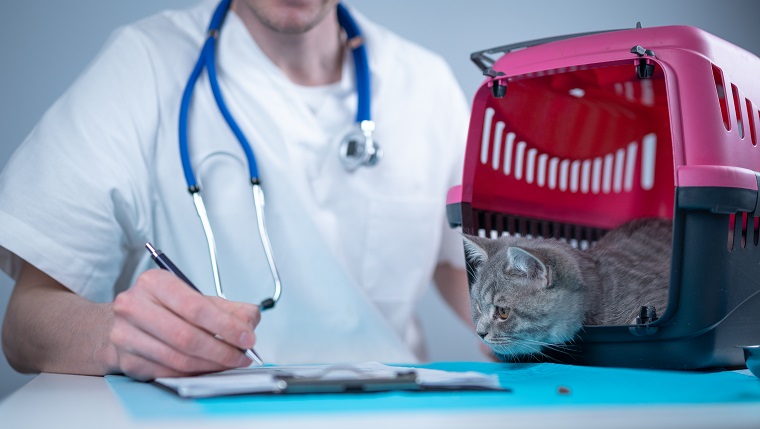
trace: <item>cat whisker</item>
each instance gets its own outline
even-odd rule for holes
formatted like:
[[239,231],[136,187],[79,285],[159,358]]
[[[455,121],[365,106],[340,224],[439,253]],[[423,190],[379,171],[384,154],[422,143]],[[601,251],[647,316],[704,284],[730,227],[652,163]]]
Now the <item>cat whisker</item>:
[[475,278],[476,270],[476,269],[469,266],[469,264],[467,264],[466,267],[466,271],[469,277],[470,276],[471,278]]
[[578,350],[573,349],[566,347],[556,345],[554,346],[547,346],[546,348],[552,351],[566,355],[570,357],[577,357],[578,355]]
[[578,341],[578,337],[576,336],[574,336],[564,343],[563,344],[565,347],[570,348],[578,348],[581,346],[576,342]]
[[493,338],[492,343],[498,346],[509,346],[513,349],[519,349],[519,353],[515,351],[509,353],[512,358],[521,355],[528,356],[533,360],[540,361],[539,356],[546,360],[560,363],[559,359],[553,357],[543,352],[542,349],[546,349],[572,357],[577,356],[578,352],[576,349],[577,345],[561,343],[556,344],[532,339],[517,338],[504,335]]
[[560,364],[560,361],[542,352],[540,347],[536,349],[533,345],[524,344],[522,345],[529,348],[530,352],[528,358],[532,361],[539,363],[548,360],[553,361]]
[[543,346],[547,349],[555,352],[564,354],[568,356],[573,357],[577,356],[579,351],[576,344],[560,343],[559,344],[543,343]]
[[533,348],[533,345],[537,345],[538,347],[531,356],[538,361],[540,356],[543,360],[547,360],[559,363],[561,362],[557,359],[543,352],[542,349],[544,348],[560,352],[564,352],[561,349],[561,345],[548,343],[542,341],[532,340],[522,340],[526,343],[531,344],[531,348]]
[[[529,361],[542,362],[538,355],[544,355],[541,351],[541,345],[533,341],[526,341],[522,339],[502,335],[492,339],[492,344],[494,344],[496,352],[504,356],[509,360],[524,359],[529,359]],[[548,359],[553,359],[548,356],[545,357]]]

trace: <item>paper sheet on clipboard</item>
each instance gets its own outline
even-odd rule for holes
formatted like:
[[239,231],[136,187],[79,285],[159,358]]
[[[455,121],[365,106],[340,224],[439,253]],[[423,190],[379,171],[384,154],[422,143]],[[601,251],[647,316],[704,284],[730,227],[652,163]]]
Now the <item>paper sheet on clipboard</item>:
[[332,393],[347,393],[398,390],[507,390],[500,386],[497,376],[475,372],[455,372],[421,368],[391,366],[373,362],[353,364],[327,365],[295,365],[251,367],[192,377],[158,378],[154,382],[173,391],[182,397],[195,398],[243,394]]

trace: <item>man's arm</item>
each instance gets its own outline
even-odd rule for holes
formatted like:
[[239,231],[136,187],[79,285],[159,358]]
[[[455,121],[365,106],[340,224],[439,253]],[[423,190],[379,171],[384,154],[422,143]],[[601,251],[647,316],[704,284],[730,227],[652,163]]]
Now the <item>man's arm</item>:
[[24,263],[10,299],[2,331],[3,350],[11,366],[22,372],[48,372],[99,375],[111,373],[124,373],[135,378],[145,380],[163,376],[176,376],[216,371],[248,365],[251,361],[239,350],[252,347],[255,341],[254,330],[260,319],[259,309],[256,305],[228,301],[198,294],[173,275],[163,270],[150,270],[140,275],[133,287],[117,296],[113,303],[94,303],[74,293],[32,265]]
[[469,299],[469,291],[466,270],[455,267],[447,263],[440,263],[435,270],[433,278],[439,292],[446,302],[453,310],[464,322],[468,326],[474,331],[474,325],[472,320]]
[[115,350],[109,346],[108,329],[114,323],[110,304],[95,304],[73,293],[51,278],[31,265],[24,263],[7,307],[2,333],[3,350],[11,366],[21,372],[60,372],[93,375],[114,372],[116,363]]
[[[440,293],[446,302],[474,333],[475,331],[475,326],[471,315],[469,290],[466,270],[457,268],[447,263],[441,263],[437,267],[434,273],[434,280]],[[495,361],[499,361],[494,355],[490,348],[484,342],[479,342],[480,351],[491,360]]]

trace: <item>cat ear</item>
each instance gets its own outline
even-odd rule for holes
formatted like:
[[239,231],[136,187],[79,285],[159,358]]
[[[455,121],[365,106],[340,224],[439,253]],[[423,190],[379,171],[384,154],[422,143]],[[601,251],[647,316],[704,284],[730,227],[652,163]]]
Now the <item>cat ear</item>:
[[530,253],[518,247],[509,247],[507,251],[509,266],[514,269],[524,272],[529,278],[540,280],[544,287],[551,285],[551,274],[547,266],[539,259]]
[[487,243],[483,238],[466,234],[462,234],[464,243],[465,252],[468,260],[470,260],[478,264],[485,262],[488,258]]

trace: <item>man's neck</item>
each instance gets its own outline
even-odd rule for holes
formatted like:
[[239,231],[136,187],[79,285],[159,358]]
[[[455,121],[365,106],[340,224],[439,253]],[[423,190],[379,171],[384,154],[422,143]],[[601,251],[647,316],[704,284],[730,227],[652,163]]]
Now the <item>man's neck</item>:
[[313,28],[303,33],[297,34],[291,34],[274,31],[261,23],[256,16],[241,2],[235,1],[231,7],[240,18],[257,44],[264,53],[276,66],[280,68],[293,83],[306,86],[325,85],[339,81],[341,77],[343,49],[340,37],[340,28],[335,13],[327,16]]

